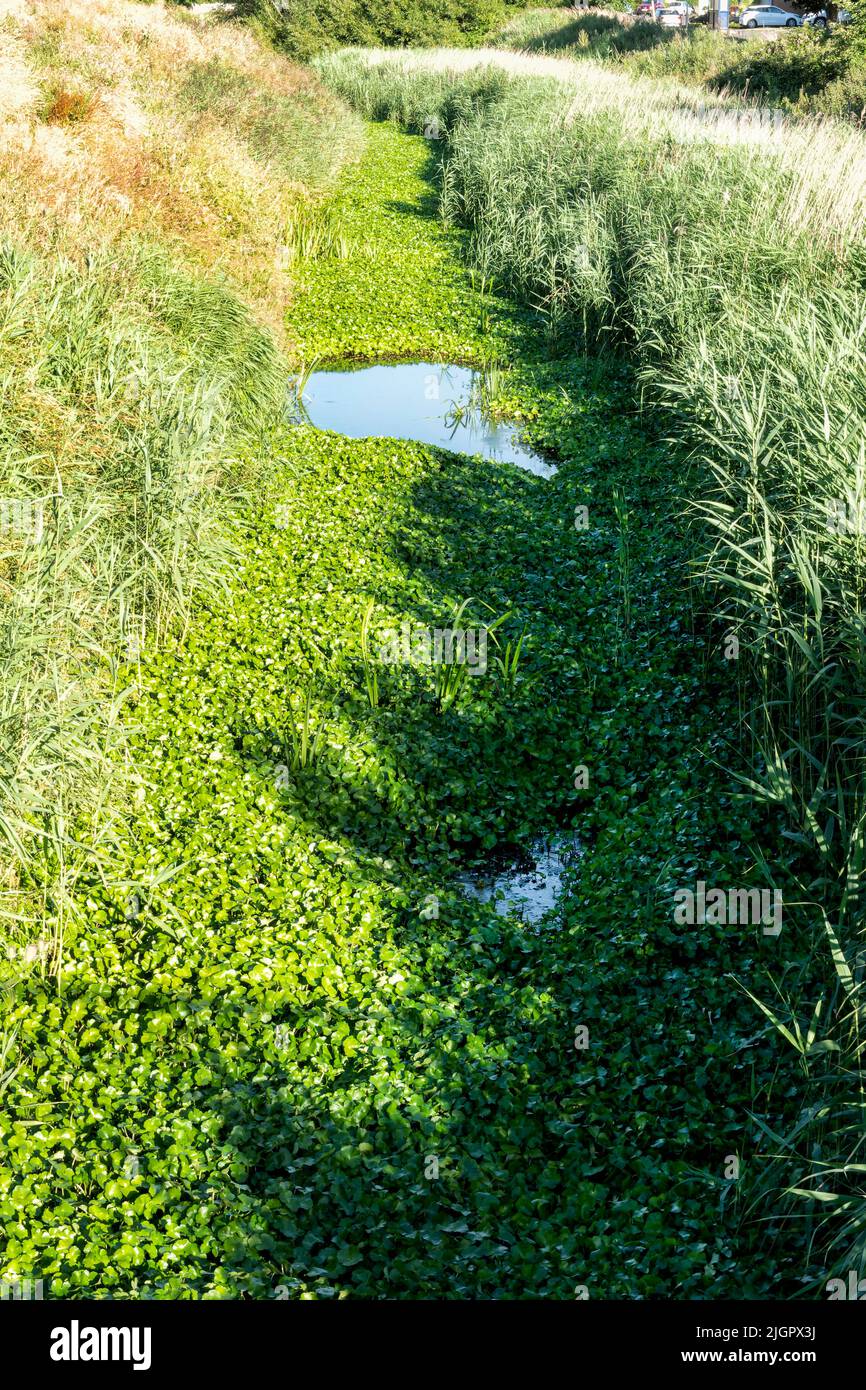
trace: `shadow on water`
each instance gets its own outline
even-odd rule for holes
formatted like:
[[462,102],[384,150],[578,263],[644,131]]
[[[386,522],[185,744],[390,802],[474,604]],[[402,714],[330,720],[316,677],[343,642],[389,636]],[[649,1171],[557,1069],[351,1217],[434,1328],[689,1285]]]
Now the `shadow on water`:
[[[552,1061],[570,1055],[569,1005],[573,984],[551,990],[551,982],[572,970],[567,928],[555,913],[558,892],[576,851],[571,832],[541,848],[537,829],[571,819],[568,778],[563,778],[563,741],[550,719],[550,701],[577,710],[568,650],[575,599],[568,530],[550,526],[563,476],[547,484],[489,461],[467,469],[465,459],[444,451],[430,455],[387,515],[377,543],[393,563],[387,583],[364,576],[364,592],[428,622],[431,603],[447,613],[452,593],[482,592],[493,605],[531,609],[542,662],[547,646],[556,648],[558,665],[545,676],[543,692],[503,698],[491,679],[474,683],[469,698],[440,715],[432,706],[429,672],[402,672],[411,696],[384,688],[381,708],[353,705],[350,718],[394,777],[341,776],[339,758],[293,774],[284,802],[309,827],[310,856],[322,837],[346,847],[370,884],[381,881],[383,855],[395,860],[396,893],[376,926],[384,946],[396,945],[411,989],[387,991],[388,1024],[383,1039],[342,1060],[321,1085],[315,1080],[318,1047],[339,1053],[339,1030],[347,1023],[363,1037],[371,1001],[349,981],[344,993],[303,1008],[288,998],[273,1014],[309,1067],[291,1057],[284,1086],[279,1055],[264,1058],[254,1079],[239,1084],[217,1052],[212,1084],[222,1122],[220,1153],[239,1180],[223,1185],[218,1229],[223,1265],[251,1297],[293,1297],[314,1285],[325,1298],[348,1289],[358,1296],[500,1297],[568,1291],[572,1256],[566,1250],[511,1263],[511,1249],[532,1243],[538,1222],[573,1231],[579,1207],[598,1201],[594,1176],[563,1178],[582,1156],[569,1119],[558,1130],[542,1097],[553,1086]],[[310,497],[318,497],[323,526],[329,526],[326,480],[338,508],[346,490],[334,452],[323,447],[318,479],[308,458]],[[320,708],[339,710],[347,673],[328,661],[315,688]],[[255,801],[260,760],[238,740],[244,783]],[[428,886],[439,895],[438,917],[424,921],[420,892]],[[310,584],[320,585],[309,553],[318,550],[317,520],[307,536]]]

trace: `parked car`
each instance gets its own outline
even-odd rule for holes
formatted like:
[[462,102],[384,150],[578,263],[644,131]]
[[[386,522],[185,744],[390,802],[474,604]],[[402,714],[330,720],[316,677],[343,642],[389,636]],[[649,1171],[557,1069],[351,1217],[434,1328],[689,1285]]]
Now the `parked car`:
[[672,27],[676,28],[688,26],[688,14],[678,6],[674,7],[665,7],[660,10],[657,17],[660,27]]
[[740,16],[740,26],[748,28],[775,26],[795,27],[801,25],[802,21],[800,17],[772,4],[763,4],[759,5],[750,5],[743,10]]
[[[803,23],[818,28],[826,28],[830,22],[825,8],[817,11],[808,13],[804,16]],[[852,21],[852,16],[850,12],[844,9],[837,10],[837,22],[843,24],[850,24]]]

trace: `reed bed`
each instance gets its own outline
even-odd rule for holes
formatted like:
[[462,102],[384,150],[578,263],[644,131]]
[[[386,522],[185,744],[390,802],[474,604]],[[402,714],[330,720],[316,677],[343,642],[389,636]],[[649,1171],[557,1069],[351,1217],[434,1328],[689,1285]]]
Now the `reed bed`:
[[341,162],[358,148],[361,124],[309,74],[265,49],[239,26],[185,17],[182,10],[105,0],[15,0],[0,7],[0,955],[46,969],[59,966],[65,933],[74,922],[80,875],[110,875],[135,775],[125,741],[138,666],[169,632],[180,634],[197,593],[216,591],[231,572],[234,552],[226,519],[233,501],[266,462],[268,433],[284,408],[289,368],[282,350],[282,313],[292,289],[289,253],[297,225],[307,226]]

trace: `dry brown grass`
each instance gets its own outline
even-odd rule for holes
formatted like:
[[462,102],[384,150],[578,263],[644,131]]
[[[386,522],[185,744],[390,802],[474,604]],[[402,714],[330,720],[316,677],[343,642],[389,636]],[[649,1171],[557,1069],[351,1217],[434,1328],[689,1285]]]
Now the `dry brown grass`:
[[44,118],[47,124],[73,124],[89,119],[98,104],[98,98],[85,92],[68,90],[60,87],[51,99],[47,107]]
[[[289,226],[300,205],[318,197],[347,156],[346,139],[360,130],[311,74],[263,48],[245,28],[220,20],[186,16],[182,10],[117,0],[0,0],[0,232],[78,258],[87,247],[134,233],[157,239],[196,264],[225,274],[260,318],[280,336],[285,306],[292,289],[282,248],[290,239]],[[286,99],[303,114],[306,141],[298,141],[298,175],[291,166],[291,148],[275,157],[273,139],[264,147],[250,121],[244,126],[244,102],[260,100],[274,104]],[[210,107],[198,108],[183,98],[192,74],[215,69],[228,92]],[[309,142],[320,138],[320,158],[310,161]]]
[[[50,881],[55,944],[62,941],[75,872],[105,858],[128,769],[114,683],[133,631],[155,648],[166,630],[181,630],[195,593],[214,590],[229,574],[235,556],[224,518],[241,457],[246,477],[269,462],[262,440],[280,418],[289,364],[277,346],[290,284],[284,252],[298,210],[319,197],[360,134],[361,123],[307,73],[261,48],[238,26],[126,0],[0,0],[0,500],[49,500],[50,518],[39,544],[4,527],[0,543],[0,954],[6,931],[17,944],[39,929],[50,909],[38,893],[19,894],[16,866],[43,861]],[[263,333],[239,300],[276,331]],[[73,816],[82,836],[72,847],[69,830]]]

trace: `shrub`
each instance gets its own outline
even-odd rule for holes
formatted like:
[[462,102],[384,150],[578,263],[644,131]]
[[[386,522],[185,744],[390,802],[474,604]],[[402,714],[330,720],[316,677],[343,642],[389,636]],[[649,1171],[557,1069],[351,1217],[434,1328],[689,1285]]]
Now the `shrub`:
[[500,22],[509,8],[521,7],[525,0],[443,0],[433,7],[422,0],[240,0],[237,11],[240,17],[252,20],[263,27],[275,43],[296,57],[306,60],[321,51],[347,45],[384,45],[397,47],[406,45],[461,44],[478,40]]
[[851,48],[843,31],[826,34],[820,29],[805,27],[780,42],[758,46],[746,45],[746,51],[733,63],[719,72],[711,79],[713,86],[746,93],[769,102],[795,102],[803,96],[809,97],[818,94],[847,71]]
[[497,35],[497,43],[527,52],[543,52],[576,59],[594,59],[620,66],[633,74],[653,78],[679,78],[722,92],[732,92],[798,111],[860,119],[866,100],[866,56],[857,26],[824,30],[806,27],[773,44],[733,44],[722,35],[694,25],[685,32],[664,30],[652,23],[610,12],[567,15],[560,10],[544,9],[515,18]]

